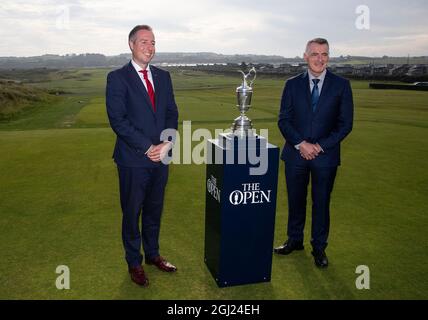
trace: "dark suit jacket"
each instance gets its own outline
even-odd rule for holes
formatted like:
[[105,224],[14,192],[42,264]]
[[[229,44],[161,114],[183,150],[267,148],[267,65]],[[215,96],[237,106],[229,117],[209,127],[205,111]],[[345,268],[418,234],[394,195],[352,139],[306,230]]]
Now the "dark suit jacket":
[[305,140],[312,143],[318,143],[323,149],[325,153],[320,153],[312,162],[313,166],[324,167],[340,166],[340,142],[351,132],[353,123],[353,102],[352,93],[349,81],[334,74],[327,70],[317,107],[313,113],[311,106],[311,96],[308,71],[288,80],[285,86],[282,97],[278,125],[282,134],[286,141],[284,148],[281,155],[281,159],[293,165],[303,164],[306,160],[301,157],[299,151],[294,146]]
[[161,132],[166,128],[177,129],[178,123],[178,112],[174,97],[172,84],[170,76],[168,72],[152,66],[150,68],[153,78],[156,101],[156,112],[154,112],[146,89],[134,67],[131,62],[117,70],[110,72],[107,77],[106,98],[107,111],[110,124],[117,136],[116,144],[114,149],[113,158],[118,165],[129,167],[155,167],[161,164],[152,162],[145,154],[151,145],[159,144]]

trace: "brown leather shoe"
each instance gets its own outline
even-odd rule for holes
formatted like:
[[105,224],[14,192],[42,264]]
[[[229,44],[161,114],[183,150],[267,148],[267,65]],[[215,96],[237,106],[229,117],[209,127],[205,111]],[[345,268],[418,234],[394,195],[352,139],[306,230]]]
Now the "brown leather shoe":
[[159,256],[152,259],[146,259],[146,264],[150,265],[154,265],[160,269],[160,270],[168,272],[174,272],[178,269],[164,258],[160,256]]
[[141,286],[146,287],[149,285],[149,281],[145,274],[142,266],[139,266],[135,267],[130,267],[128,268],[132,281]]

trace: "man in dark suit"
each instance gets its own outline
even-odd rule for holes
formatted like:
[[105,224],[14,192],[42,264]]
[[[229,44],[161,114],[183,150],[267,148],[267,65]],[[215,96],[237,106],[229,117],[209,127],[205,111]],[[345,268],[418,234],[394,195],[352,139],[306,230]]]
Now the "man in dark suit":
[[[125,66],[108,74],[106,92],[106,105],[110,124],[117,137],[113,155],[118,168],[121,207],[122,211],[122,237],[128,269],[132,280],[142,286],[148,286],[148,279],[142,267],[143,257],[141,253],[141,244],[144,251],[146,264],[152,264],[167,272],[173,272],[178,269],[159,254],[159,235],[161,215],[165,188],[168,176],[168,166],[161,162],[172,146],[172,141],[161,141],[161,132],[166,129],[176,130],[178,125],[178,112],[174,97],[171,79],[168,72],[155,67],[149,64],[155,53],[155,40],[152,28],[146,25],[138,25],[130,32],[128,41],[132,54],[132,60]],[[138,223],[141,215],[141,231]]]
[[304,57],[308,65],[308,71],[288,80],[283,92],[278,124],[280,130],[286,141],[281,157],[285,162],[285,170],[288,199],[288,227],[287,231],[288,239],[284,244],[274,249],[275,253],[285,255],[289,254],[295,250],[303,250],[303,236],[306,214],[306,202],[309,179],[311,179],[312,199],[312,218],[311,237],[312,253],[316,266],[323,268],[328,266],[328,260],[325,252],[329,231],[330,220],[329,205],[337,168],[340,164],[340,142],[352,131],[353,119],[353,102],[352,93],[349,81],[331,73],[327,68],[329,57],[329,45],[326,39],[319,38],[308,41]]

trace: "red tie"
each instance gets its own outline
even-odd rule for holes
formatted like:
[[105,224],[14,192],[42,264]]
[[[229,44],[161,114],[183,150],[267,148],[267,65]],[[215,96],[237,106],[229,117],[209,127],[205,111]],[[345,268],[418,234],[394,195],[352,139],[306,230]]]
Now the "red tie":
[[153,87],[149,79],[148,80],[147,70],[142,70],[138,71],[143,73],[143,75],[144,79],[146,83],[147,89],[148,94],[152,103],[153,110],[156,111],[155,102],[155,95]]

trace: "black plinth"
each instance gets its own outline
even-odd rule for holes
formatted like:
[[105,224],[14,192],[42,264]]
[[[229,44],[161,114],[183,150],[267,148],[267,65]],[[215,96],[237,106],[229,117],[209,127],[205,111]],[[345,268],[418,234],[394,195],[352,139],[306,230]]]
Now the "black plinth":
[[[205,262],[218,286],[221,287],[270,281],[271,275],[272,258],[276,204],[279,148],[268,143],[263,137],[257,136],[249,138],[239,139],[222,134],[219,139],[209,140],[208,145],[208,161],[206,173],[205,247]],[[250,168],[258,169],[250,173]]]

